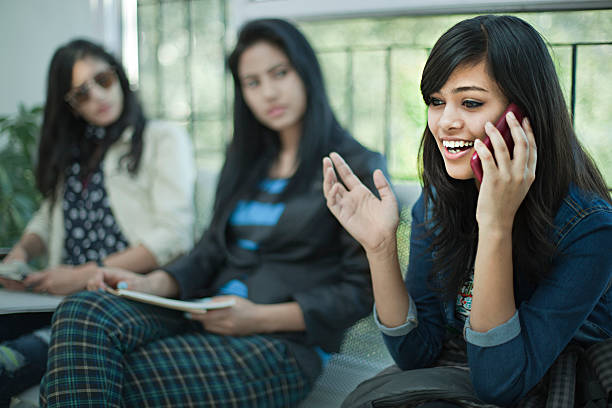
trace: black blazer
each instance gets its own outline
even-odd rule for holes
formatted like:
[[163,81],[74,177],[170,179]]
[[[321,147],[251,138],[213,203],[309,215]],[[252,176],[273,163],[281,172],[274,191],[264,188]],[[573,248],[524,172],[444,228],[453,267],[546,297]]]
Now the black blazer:
[[[179,285],[181,299],[215,295],[228,280],[241,277],[248,288],[248,298],[255,303],[268,304],[296,301],[302,309],[307,331],[295,333],[275,333],[274,337],[279,337],[308,346],[319,346],[327,352],[338,352],[344,330],[372,311],[372,297],[368,263],[363,249],[342,227],[327,208],[322,189],[322,176],[320,170],[307,192],[290,194],[285,201],[286,207],[269,239],[259,243],[259,258],[254,262],[246,263],[232,254],[228,249],[226,234],[228,219],[233,209],[225,210],[223,222],[213,222],[191,252],[163,268],[175,278]],[[372,173],[377,167],[386,173],[386,161],[382,155],[368,150],[348,135],[332,148],[342,155],[358,177],[374,192]]]

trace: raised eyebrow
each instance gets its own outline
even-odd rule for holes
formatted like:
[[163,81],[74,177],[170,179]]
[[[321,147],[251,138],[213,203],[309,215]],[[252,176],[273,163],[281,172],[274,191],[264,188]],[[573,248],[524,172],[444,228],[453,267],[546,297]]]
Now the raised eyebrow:
[[460,87],[453,89],[452,93],[456,94],[459,93],[468,91],[472,91],[489,92],[487,89],[476,86],[463,86],[465,87]]
[[255,74],[250,74],[240,77],[241,81],[245,81],[253,79],[257,79],[257,75]]
[[266,71],[269,73],[270,73],[276,70],[281,67],[285,68],[289,66],[289,64],[285,62],[281,62],[273,66]]
[[[273,66],[266,70],[267,73],[270,73],[281,67],[287,67],[290,65],[284,61]],[[259,76],[256,74],[248,74],[246,75],[241,77],[242,80],[255,79]]]

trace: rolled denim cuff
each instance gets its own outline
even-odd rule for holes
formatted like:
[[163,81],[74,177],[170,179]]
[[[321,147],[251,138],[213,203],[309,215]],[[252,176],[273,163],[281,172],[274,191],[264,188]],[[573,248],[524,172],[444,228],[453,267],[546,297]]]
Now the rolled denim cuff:
[[466,320],[464,328],[464,338],[469,343],[479,347],[489,347],[501,345],[515,338],[520,334],[521,330],[518,312],[517,310],[514,315],[506,322],[485,332],[477,332],[471,329],[469,317]]
[[412,298],[409,298],[409,309],[407,315],[406,322],[400,326],[394,327],[388,327],[382,324],[379,320],[376,310],[376,305],[375,303],[373,309],[373,313],[374,319],[376,324],[383,334],[395,337],[399,336],[403,336],[407,334],[411,331],[418,326],[417,310],[414,302]]

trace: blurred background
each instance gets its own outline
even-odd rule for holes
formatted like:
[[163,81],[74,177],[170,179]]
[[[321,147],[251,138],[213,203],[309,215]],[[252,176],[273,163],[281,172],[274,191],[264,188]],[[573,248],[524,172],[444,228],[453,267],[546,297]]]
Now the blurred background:
[[[231,136],[232,83],[225,67],[225,56],[232,47],[238,27],[249,18],[269,16],[288,18],[299,25],[319,54],[333,107],[342,123],[365,145],[386,154],[391,174],[396,182],[417,182],[417,154],[420,137],[426,121],[426,109],[419,92],[420,75],[429,51],[436,39],[453,24],[467,17],[485,13],[513,14],[530,22],[549,42],[561,82],[580,138],[603,172],[608,185],[612,187],[612,23],[612,1],[488,0],[377,0],[22,0],[18,1],[2,0],[0,4],[0,47],[3,51],[0,75],[0,216],[6,218],[11,210],[27,220],[35,190],[23,187],[32,182],[31,159],[41,107],[44,103],[46,73],[51,55],[57,46],[77,36],[89,38],[102,43],[122,60],[128,71],[132,85],[139,93],[149,116],[173,121],[181,125],[193,136],[199,167],[215,171],[220,166],[225,146]],[[11,239],[6,222],[0,222],[0,246],[9,246]],[[20,162],[11,162],[6,153],[25,155]]]

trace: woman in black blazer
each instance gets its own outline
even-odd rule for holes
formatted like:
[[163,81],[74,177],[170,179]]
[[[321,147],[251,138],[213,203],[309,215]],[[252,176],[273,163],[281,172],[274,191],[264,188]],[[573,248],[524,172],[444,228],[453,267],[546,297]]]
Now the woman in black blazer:
[[98,291],[68,297],[55,314],[47,374],[42,389],[42,403],[54,406],[71,403],[79,406],[104,402],[107,406],[183,405],[288,407],[297,405],[307,395],[328,357],[339,349],[344,330],[371,311],[372,303],[368,265],[363,249],[343,229],[327,209],[322,192],[320,160],[334,150],[350,161],[356,173],[367,186],[374,188],[369,175],[377,168],[387,171],[383,156],[365,149],[339,125],[330,107],[317,58],[307,40],[293,25],[281,20],[255,20],[242,27],[236,47],[228,60],[235,84],[234,132],[219,179],[211,224],[195,248],[187,255],[145,276],[118,270],[109,271],[90,283],[91,288],[115,287],[122,280],[133,290],[182,299],[210,296],[217,300],[234,299],[234,306],[205,313],[188,315],[129,301]]

